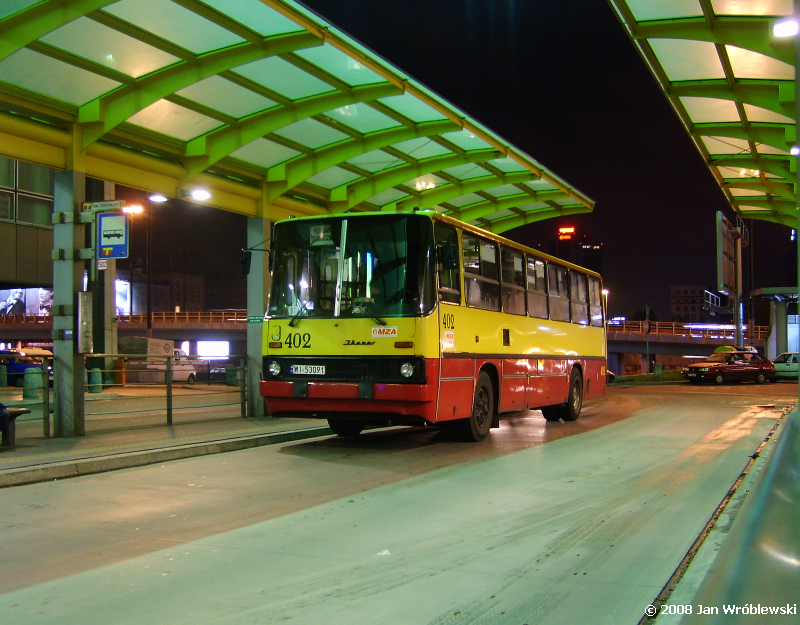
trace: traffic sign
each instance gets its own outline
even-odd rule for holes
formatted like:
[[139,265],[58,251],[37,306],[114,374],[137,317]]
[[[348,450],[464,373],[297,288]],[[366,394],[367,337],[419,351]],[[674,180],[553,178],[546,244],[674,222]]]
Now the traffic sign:
[[129,253],[129,223],[127,215],[116,213],[97,213],[97,226],[96,259],[127,258]]

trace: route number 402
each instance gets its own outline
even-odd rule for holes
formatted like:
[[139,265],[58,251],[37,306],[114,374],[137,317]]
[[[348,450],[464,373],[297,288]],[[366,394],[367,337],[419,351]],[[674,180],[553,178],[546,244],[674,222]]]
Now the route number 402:
[[443,327],[450,330],[454,329],[455,323],[454,314],[443,314],[442,319]]
[[302,348],[310,348],[310,333],[288,333],[284,341],[287,348],[293,348],[297,349]]

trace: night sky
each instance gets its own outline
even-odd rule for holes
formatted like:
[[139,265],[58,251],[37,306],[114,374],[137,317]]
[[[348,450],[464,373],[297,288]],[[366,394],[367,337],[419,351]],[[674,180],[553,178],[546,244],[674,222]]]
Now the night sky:
[[[603,271],[611,315],[632,315],[649,303],[660,319],[669,319],[669,286],[700,283],[715,289],[715,213],[721,209],[731,219],[732,209],[606,0],[571,2],[547,0],[381,0],[305,0],[304,4],[458,108],[550,169],[597,202],[593,214],[534,224],[505,233],[508,237],[533,246],[567,222],[594,242],[604,243]],[[753,221],[754,287],[779,286],[785,282],[783,252],[789,244],[789,228]]]

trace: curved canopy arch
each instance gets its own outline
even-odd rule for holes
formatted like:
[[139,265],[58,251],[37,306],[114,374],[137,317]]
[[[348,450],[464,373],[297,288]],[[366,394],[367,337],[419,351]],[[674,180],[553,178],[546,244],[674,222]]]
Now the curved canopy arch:
[[[458,216],[476,192],[487,204],[474,222],[502,229],[509,216],[534,221],[553,214],[536,200],[539,193],[555,199],[559,210],[591,212],[593,202],[532,159],[298,3],[288,0],[20,0],[0,13],[0,154],[60,169],[82,167],[87,175],[176,197],[186,188],[202,185],[212,191],[211,205],[248,215],[275,218],[295,214],[425,206]],[[495,198],[491,192],[518,176],[537,181],[536,194],[522,188]],[[409,180],[423,176],[428,182],[422,191],[409,187]]]
[[761,0],[757,2],[726,0],[683,2],[667,0],[609,0],[708,165],[735,212],[742,217],[769,221],[795,227],[797,218],[797,187],[791,148],[797,143],[795,99],[794,41],[775,38],[772,34],[773,23],[793,13],[793,0]]

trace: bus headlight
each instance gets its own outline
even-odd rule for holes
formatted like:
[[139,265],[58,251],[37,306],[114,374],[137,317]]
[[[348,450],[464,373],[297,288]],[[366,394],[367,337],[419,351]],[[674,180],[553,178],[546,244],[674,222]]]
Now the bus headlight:
[[275,361],[270,361],[268,365],[268,372],[271,376],[276,377],[281,373],[281,367],[279,363]]
[[409,362],[404,362],[400,367],[400,373],[403,377],[408,378],[414,375],[415,369],[413,364]]

